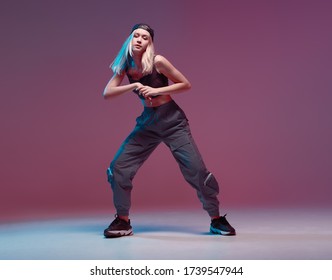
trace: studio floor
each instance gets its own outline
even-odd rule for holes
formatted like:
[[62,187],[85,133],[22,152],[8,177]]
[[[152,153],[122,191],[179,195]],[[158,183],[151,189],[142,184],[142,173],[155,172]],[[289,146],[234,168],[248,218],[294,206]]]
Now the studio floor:
[[0,224],[0,260],[104,260],[108,259],[129,260],[167,260],[171,259],[178,260],[222,259],[231,260],[328,260],[332,260],[332,209],[235,209],[228,211],[227,219],[237,230],[237,236],[217,236],[209,233],[209,219],[203,210],[196,210],[188,211],[164,211],[156,212],[150,211],[133,213],[131,217],[134,232],[133,236],[106,240],[103,236],[103,230],[111,221],[112,217],[104,213],[92,216],[34,221],[17,223],[8,223]]

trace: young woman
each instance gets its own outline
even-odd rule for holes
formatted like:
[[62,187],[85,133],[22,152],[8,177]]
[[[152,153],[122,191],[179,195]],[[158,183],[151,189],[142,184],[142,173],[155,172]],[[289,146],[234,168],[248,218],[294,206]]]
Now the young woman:
[[[161,142],[167,145],[180,167],[182,173],[187,182],[196,190],[199,199],[211,218],[210,232],[215,234],[228,235],[235,235],[235,230],[228,222],[224,216],[219,215],[219,202],[217,198],[219,187],[214,175],[208,171],[192,137],[186,116],[180,107],[174,101],[170,95],[190,89],[191,85],[182,73],[178,70],[164,57],[160,55],[155,55],[153,42],[154,38],[154,30],[146,24],[136,24],[111,65],[114,75],[106,86],[103,95],[105,99],[111,99],[117,96],[133,91],[140,99],[144,107],[143,113],[136,119],[137,123],[133,131],[125,140],[107,170],[108,180],[112,186],[114,206],[117,212],[114,220],[104,232],[104,236],[108,238],[132,235],[132,228],[130,224],[129,213],[131,202],[132,181],[138,169]],[[121,85],[126,74],[130,84]],[[169,79],[172,83],[168,83]]]

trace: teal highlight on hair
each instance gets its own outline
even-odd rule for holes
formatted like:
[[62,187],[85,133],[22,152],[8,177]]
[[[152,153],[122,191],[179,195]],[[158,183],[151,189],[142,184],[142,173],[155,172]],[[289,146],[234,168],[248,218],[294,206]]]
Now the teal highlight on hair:
[[123,44],[119,52],[115,58],[111,65],[111,68],[114,74],[121,74],[127,67],[131,67],[133,63],[132,54],[130,46],[130,43],[133,37],[133,32],[126,40]]

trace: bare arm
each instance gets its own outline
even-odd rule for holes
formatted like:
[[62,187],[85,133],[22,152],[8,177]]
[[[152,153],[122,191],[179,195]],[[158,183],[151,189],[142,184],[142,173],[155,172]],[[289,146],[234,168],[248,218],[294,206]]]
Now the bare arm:
[[135,89],[140,85],[142,84],[138,83],[134,83],[125,85],[121,85],[122,82],[124,77],[125,73],[120,74],[122,75],[115,74],[110,80],[107,84],[105,88],[103,93],[103,97],[106,99],[114,98],[115,97],[123,94],[129,91],[131,91]]
[[141,85],[137,87],[141,94],[147,98],[151,96],[162,95],[167,95],[180,92],[187,90],[191,88],[191,84],[182,73],[178,70],[164,57],[158,54],[155,58],[155,65],[158,72],[164,75],[174,83],[165,87],[155,88]]

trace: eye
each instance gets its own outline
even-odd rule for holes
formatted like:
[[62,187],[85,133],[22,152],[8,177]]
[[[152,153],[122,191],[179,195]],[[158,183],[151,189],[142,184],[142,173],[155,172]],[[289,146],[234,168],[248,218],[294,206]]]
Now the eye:
[[143,36],[141,37],[145,40],[148,40],[148,36]]

